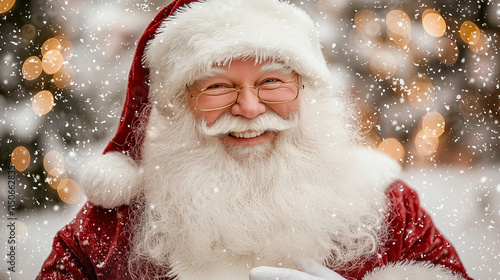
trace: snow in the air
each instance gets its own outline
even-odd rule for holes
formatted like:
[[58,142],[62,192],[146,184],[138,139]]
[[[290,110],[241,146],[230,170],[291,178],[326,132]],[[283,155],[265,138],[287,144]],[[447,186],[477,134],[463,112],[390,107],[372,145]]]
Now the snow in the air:
[[[454,245],[470,276],[475,279],[500,279],[500,106],[500,61],[498,57],[500,28],[500,0],[466,1],[439,0],[425,1],[355,0],[294,0],[295,4],[304,8],[315,18],[324,49],[324,56],[329,61],[334,81],[345,88],[359,108],[359,116],[368,141],[400,161],[404,168],[403,179],[418,192],[423,206],[432,216],[437,227]],[[86,158],[100,154],[116,129],[126,89],[128,74],[137,41],[151,19],[169,1],[121,0],[49,0],[36,2],[17,16],[23,18],[14,24],[7,12],[0,15],[0,141],[2,154],[0,225],[0,243],[5,252],[0,259],[0,279],[34,279],[50,251],[55,233],[73,219],[85,202],[84,195],[69,203],[53,202],[58,194],[45,182],[48,171],[43,171],[44,156],[54,150],[54,158],[64,157],[64,169],[69,179],[77,180]],[[72,46],[62,66],[73,70],[71,85],[63,85],[65,79],[43,74],[29,83],[23,78],[23,63],[31,55],[42,58],[42,41],[37,47],[22,38],[35,38],[48,32],[48,22],[55,21],[53,28],[60,30]],[[8,241],[7,174],[12,148],[30,143],[31,167],[38,166],[42,171],[28,169],[27,173],[17,172],[26,182],[16,188],[19,200],[24,194],[37,193],[36,199],[26,199],[30,207],[16,212],[17,246],[16,273],[8,273]],[[439,135],[426,134],[424,120],[434,118],[434,132],[442,128],[440,116],[447,125]],[[40,89],[55,88],[52,101],[35,96]],[[0,1],[0,14],[7,2],[18,6],[27,1]],[[431,13],[434,20],[425,23],[423,12]],[[39,74],[40,70],[33,68],[25,77]],[[468,21],[472,22],[467,32],[460,28]],[[447,25],[441,30],[439,25],[444,18]],[[59,110],[57,115],[50,110]]]

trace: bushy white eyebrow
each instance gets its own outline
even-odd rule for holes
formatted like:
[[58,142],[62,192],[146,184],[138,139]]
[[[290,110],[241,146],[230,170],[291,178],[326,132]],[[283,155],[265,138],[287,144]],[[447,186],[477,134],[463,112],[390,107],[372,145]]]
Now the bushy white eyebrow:
[[281,63],[277,62],[268,62],[270,63],[266,63],[260,67],[260,72],[279,72],[282,74],[286,75],[290,75],[294,73],[294,71],[289,67]]
[[227,70],[221,67],[212,67],[204,71],[199,73],[195,76],[191,85],[200,83],[205,81],[211,78],[225,75],[227,74]]

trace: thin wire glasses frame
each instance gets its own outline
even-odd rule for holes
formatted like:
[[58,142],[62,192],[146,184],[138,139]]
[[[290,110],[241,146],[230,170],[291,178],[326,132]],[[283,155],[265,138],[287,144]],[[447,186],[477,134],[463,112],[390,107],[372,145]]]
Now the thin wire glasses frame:
[[[281,82],[265,84],[258,86],[244,86],[238,89],[238,88],[212,89],[200,92],[196,97],[192,93],[187,86],[187,89],[191,96],[191,99],[195,99],[197,108],[201,111],[205,112],[218,110],[226,108],[231,106],[236,103],[238,99],[240,91],[246,88],[253,88],[257,90],[257,95],[260,101],[267,104],[280,104],[289,103],[295,101],[298,97],[300,89],[304,89],[304,85],[301,84],[301,76],[299,75],[299,82],[300,86],[294,83],[287,83]],[[236,96],[235,96],[233,101],[223,106],[212,108],[201,108],[199,105],[199,97],[207,94],[214,97],[221,96],[225,94],[233,93],[236,92]],[[260,92],[261,94],[261,89],[271,89],[271,87],[273,91],[276,91],[291,86],[297,88],[294,98],[281,101],[270,101],[262,98]]]

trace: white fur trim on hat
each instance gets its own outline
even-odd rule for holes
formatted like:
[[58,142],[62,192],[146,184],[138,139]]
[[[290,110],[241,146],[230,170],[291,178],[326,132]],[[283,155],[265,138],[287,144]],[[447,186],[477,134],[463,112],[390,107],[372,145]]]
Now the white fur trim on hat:
[[142,170],[132,158],[120,152],[109,152],[92,161],[83,173],[81,180],[82,189],[90,202],[105,208],[112,208],[126,204],[130,204],[135,197],[139,194],[142,174]]
[[364,280],[399,280],[403,279],[410,280],[457,280],[464,279],[459,275],[454,275],[451,270],[443,266],[435,265],[428,262],[419,262],[413,261],[411,262],[404,262],[392,263],[376,269],[372,272],[362,278]]
[[150,100],[164,106],[175,96],[184,91],[185,87],[201,77],[206,70],[219,63],[224,64],[239,58],[253,58],[259,61],[271,60],[283,62],[302,76],[304,80],[314,81],[318,85],[329,84],[329,71],[322,53],[317,31],[313,20],[302,10],[289,3],[275,0],[209,0],[193,3],[178,9],[174,15],[166,19],[158,29],[154,39],[150,40],[145,51],[145,64],[150,70],[151,85],[149,95]]

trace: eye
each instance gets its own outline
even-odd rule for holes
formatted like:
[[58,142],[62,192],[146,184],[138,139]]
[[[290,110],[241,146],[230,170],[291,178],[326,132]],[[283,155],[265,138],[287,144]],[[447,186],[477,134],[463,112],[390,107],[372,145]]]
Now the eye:
[[280,79],[276,78],[266,78],[260,83],[262,84],[277,83],[283,82]]
[[230,87],[224,84],[219,83],[217,84],[210,85],[204,90],[219,89],[229,88]]

